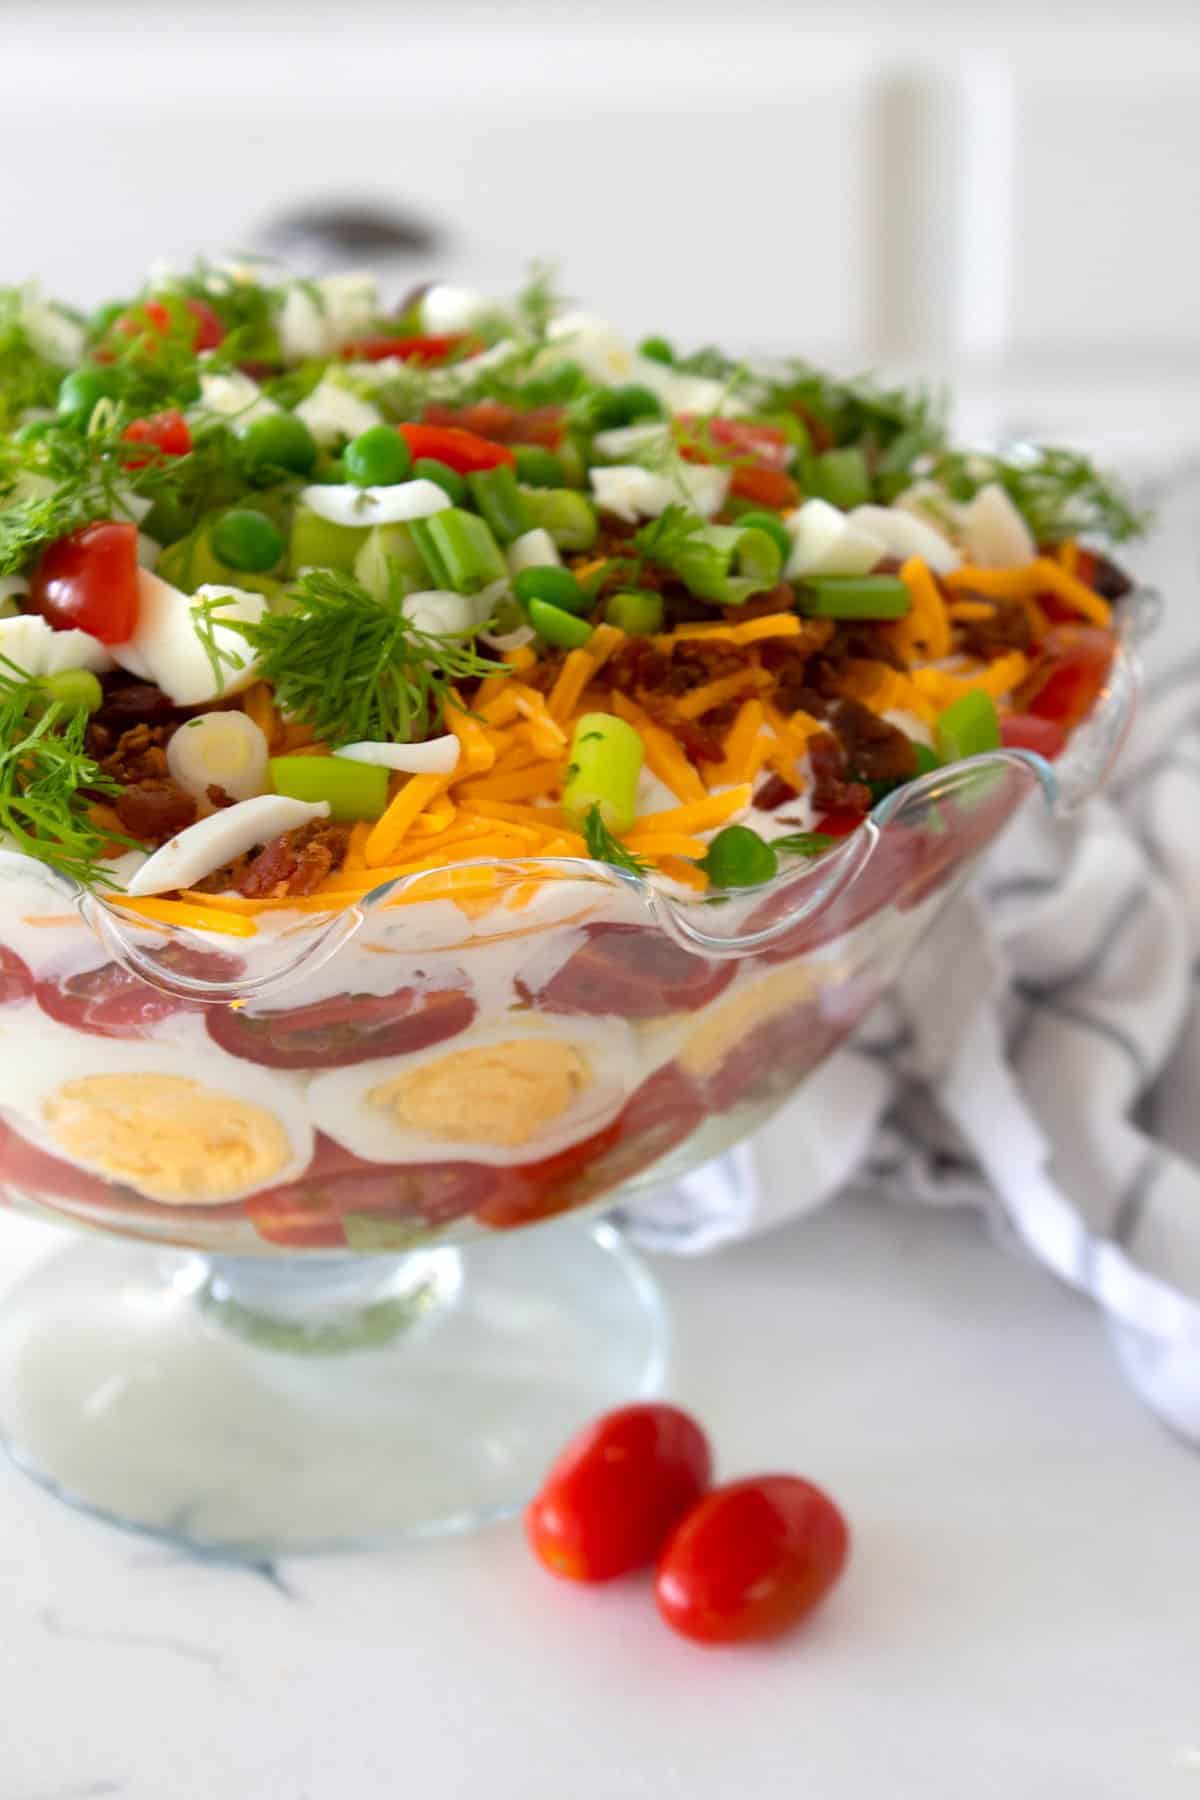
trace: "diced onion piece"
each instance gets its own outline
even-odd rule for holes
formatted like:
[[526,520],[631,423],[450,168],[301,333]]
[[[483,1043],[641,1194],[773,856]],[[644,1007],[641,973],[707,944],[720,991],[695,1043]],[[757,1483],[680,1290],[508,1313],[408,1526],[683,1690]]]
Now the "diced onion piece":
[[638,379],[634,371],[638,360],[615,328],[607,322],[579,312],[568,312],[550,321],[547,336],[549,340],[560,345],[567,356],[581,367],[590,380],[603,384],[627,383]]
[[362,763],[415,774],[452,774],[457,767],[460,751],[458,739],[451,733],[416,744],[364,741],[342,746],[334,752],[335,756]]
[[419,306],[421,331],[430,335],[443,336],[469,332],[492,308],[490,302],[477,292],[445,283],[435,283],[423,293]]
[[243,712],[224,711],[204,714],[183,724],[172,736],[167,747],[168,769],[177,784],[198,798],[205,798],[210,787],[217,786],[234,801],[244,801],[267,791],[268,742],[261,728]]
[[670,440],[670,427],[666,422],[655,420],[603,430],[595,434],[592,441],[594,450],[604,457],[620,463],[649,449],[666,449]]
[[87,670],[98,674],[111,670],[115,664],[106,646],[90,634],[76,629],[56,632],[41,615],[19,614],[12,617],[0,618],[0,656],[32,677],[38,678],[75,670]]
[[131,896],[156,894],[193,886],[215,870],[281,834],[328,816],[327,802],[311,804],[275,795],[263,795],[217,811],[173,837],[150,857],[132,877],[126,890]]
[[229,421],[235,430],[242,430],[255,420],[280,410],[276,403],[264,395],[258,383],[240,371],[232,371],[225,373],[200,373],[201,396],[195,411],[216,415]]
[[362,336],[369,328],[379,306],[377,282],[370,273],[359,271],[322,277],[314,283],[290,283],[277,323],[281,349],[286,360],[297,362],[331,355],[344,343]]
[[624,379],[646,387],[655,393],[670,414],[716,415],[730,417],[745,413],[748,409],[747,402],[736,394],[727,381],[679,371],[650,358],[638,357],[632,372]]
[[852,522],[849,516],[824,500],[812,498],[785,517],[784,523],[792,539],[792,550],[784,572],[788,580],[812,575],[856,575],[868,573],[886,556],[885,547],[877,537]]
[[1037,554],[1037,546],[1028,526],[1006,491],[998,483],[990,483],[982,488],[962,510],[960,516],[960,530],[968,563],[983,567],[1018,567],[1033,561]]
[[506,555],[510,571],[515,576],[527,568],[561,564],[561,558],[558,548],[547,530],[539,527],[524,533],[509,544]]
[[366,430],[383,422],[382,416],[375,407],[338,382],[326,375],[311,394],[294,409],[319,445],[331,445],[342,439],[351,439]]
[[359,487],[349,484],[316,484],[305,488],[300,495],[301,504],[322,519],[341,526],[364,528],[382,524],[401,523],[428,516],[451,507],[453,503],[444,489],[433,481],[418,479],[389,486]]
[[936,575],[946,574],[961,563],[961,556],[944,534],[910,512],[874,505],[859,505],[847,515],[851,521],[881,542],[887,554],[902,562],[912,557],[920,557]]
[[592,468],[588,475],[598,508],[630,522],[659,516],[672,504],[684,504],[704,518],[712,517],[724,503],[731,478],[728,469],[703,465],[680,464],[677,470],[665,474],[630,465]]
[[417,630],[436,635],[472,632],[488,618],[488,610],[480,611],[480,595],[463,595],[447,590],[431,590],[408,594],[401,603],[401,611]]

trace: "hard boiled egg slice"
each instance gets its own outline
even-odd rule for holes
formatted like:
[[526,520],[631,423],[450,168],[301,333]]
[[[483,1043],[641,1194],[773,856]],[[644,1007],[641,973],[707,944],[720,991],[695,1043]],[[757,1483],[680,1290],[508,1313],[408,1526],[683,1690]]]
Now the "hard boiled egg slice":
[[638,1077],[630,1027],[616,1020],[545,1018],[522,1013],[513,1022],[463,1033],[448,1046],[317,1075],[308,1091],[313,1120],[321,1129],[364,1160],[397,1163],[467,1160],[503,1167],[531,1163],[555,1154],[601,1130],[617,1115]]
[[145,896],[189,888],[212,872],[283,833],[329,816],[328,802],[308,803],[268,793],[219,810],[168,840],[134,873],[125,892],[133,896]]
[[15,1129],[42,1149],[167,1205],[223,1205],[300,1175],[311,1161],[314,1139],[299,1081],[227,1056],[210,1045],[186,1050],[155,1044],[91,1039],[45,1022],[24,1034],[20,1058],[6,1058],[3,1092],[4,1111]]
[[[234,621],[258,623],[268,609],[263,595],[231,587],[208,583],[189,596],[143,567],[138,574],[138,623],[129,642],[112,647],[115,660],[130,672],[159,686],[177,706],[193,706],[243,690],[255,681],[257,665],[244,636],[235,628]],[[205,602],[219,603],[205,610]]]
[[792,540],[792,550],[784,573],[787,579],[799,579],[809,575],[858,575],[868,573],[888,554],[879,538],[856,523],[846,514],[822,499],[812,498],[784,517],[784,523]]

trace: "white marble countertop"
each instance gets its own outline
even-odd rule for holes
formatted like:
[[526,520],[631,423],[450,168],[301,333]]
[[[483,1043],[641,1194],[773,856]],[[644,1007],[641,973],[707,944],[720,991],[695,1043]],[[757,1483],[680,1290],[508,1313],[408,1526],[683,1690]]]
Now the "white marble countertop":
[[[885,1208],[863,1198],[705,1261],[658,1264],[677,1330],[673,1391],[709,1422],[726,1474],[777,1465],[823,1480],[846,1506],[858,1539],[846,1581],[809,1628],[772,1650],[703,1652],[661,1628],[642,1583],[576,1591],[533,1566],[517,1525],[392,1553],[290,1562],[253,1571],[191,1560],[73,1514],[8,1466],[0,1466],[0,1589],[4,1596],[0,1691],[0,1795],[9,1800],[449,1800],[478,1791],[495,1800],[723,1800],[737,1792],[765,1800],[917,1800],[1181,1800],[1200,1793],[1200,1704],[1195,1649],[1200,1602],[1199,1459],[1165,1434],[1121,1383],[1096,1314],[1036,1270],[995,1249],[973,1218]],[[5,1271],[58,1234],[8,1221],[0,1229]]]

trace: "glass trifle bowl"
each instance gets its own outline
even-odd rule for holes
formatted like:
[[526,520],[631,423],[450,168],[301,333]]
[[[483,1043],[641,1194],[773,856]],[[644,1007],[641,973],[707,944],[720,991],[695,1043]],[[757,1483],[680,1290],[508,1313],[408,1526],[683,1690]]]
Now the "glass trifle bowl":
[[666,1328],[650,1277],[598,1213],[693,1169],[756,1129],[860,1022],[1022,803],[1073,808],[1100,784],[1129,723],[1137,681],[1127,633],[1095,710],[1055,765],[1019,747],[979,755],[896,789],[837,849],[760,887],[717,895],[670,892],[633,873],[576,858],[477,861],[388,881],[346,909],[288,907],[222,934],[139,917],[23,857],[0,854],[0,1188],[12,1207],[86,1228],[90,1239],[49,1258],[6,1295],[0,1319],[0,1426],[17,1461],[60,1494],[110,1519],[239,1555],[359,1543],[501,1517],[524,1501],[558,1441],[592,1411],[657,1389],[665,1370]]

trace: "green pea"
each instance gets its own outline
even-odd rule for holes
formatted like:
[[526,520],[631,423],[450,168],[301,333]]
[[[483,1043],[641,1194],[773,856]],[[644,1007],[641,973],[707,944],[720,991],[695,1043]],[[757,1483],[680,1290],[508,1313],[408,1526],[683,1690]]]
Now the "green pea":
[[539,565],[523,569],[513,580],[513,590],[518,600],[526,605],[534,601],[540,601],[574,615],[591,612],[594,603],[592,597],[585,592],[576,578],[569,570],[557,565]]
[[771,879],[777,872],[778,858],[770,844],[748,826],[734,825],[724,828],[715,835],[701,864],[714,887],[727,888],[755,886]]
[[88,419],[100,399],[107,397],[112,392],[112,378],[100,369],[82,368],[67,373],[60,385],[57,398],[57,409],[60,415]]
[[748,528],[760,530],[770,537],[779,549],[782,566],[786,566],[792,552],[792,541],[786,527],[778,514],[762,510],[752,510],[737,514],[737,524],[740,529]]
[[261,512],[246,508],[230,510],[215,522],[210,535],[212,550],[221,562],[235,570],[253,573],[265,573],[274,568],[284,554],[285,542],[283,534],[271,519]]
[[608,599],[605,611],[608,622],[628,635],[643,636],[652,635],[662,630],[664,607],[660,594],[639,590],[617,592]]
[[552,604],[536,598],[528,602],[527,611],[530,624],[541,638],[550,645],[567,650],[584,647],[592,635],[592,627],[583,620]]
[[282,470],[299,474],[310,474],[317,460],[318,449],[311,433],[302,419],[291,413],[281,411],[263,416],[249,424],[241,439],[242,456],[247,475],[253,481],[270,477],[274,471]]
[[460,506],[467,497],[466,482],[460,473],[439,460],[430,458],[418,458],[412,465],[412,477],[428,480],[441,487],[455,506]]
[[343,458],[348,480],[359,487],[396,485],[409,477],[412,465],[411,453],[403,437],[393,427],[381,424],[370,428],[356,436],[346,447]]
[[649,336],[641,341],[638,347],[639,355],[668,366],[673,365],[675,357],[673,348],[668,340],[661,336]]
[[610,429],[628,425],[641,420],[661,417],[662,409],[659,399],[650,389],[642,385],[630,384],[597,391],[590,401],[591,420],[594,430]]
[[566,483],[566,475],[562,459],[551,451],[539,446],[515,445],[514,450],[515,470],[518,481],[527,485],[543,488],[563,487]]

